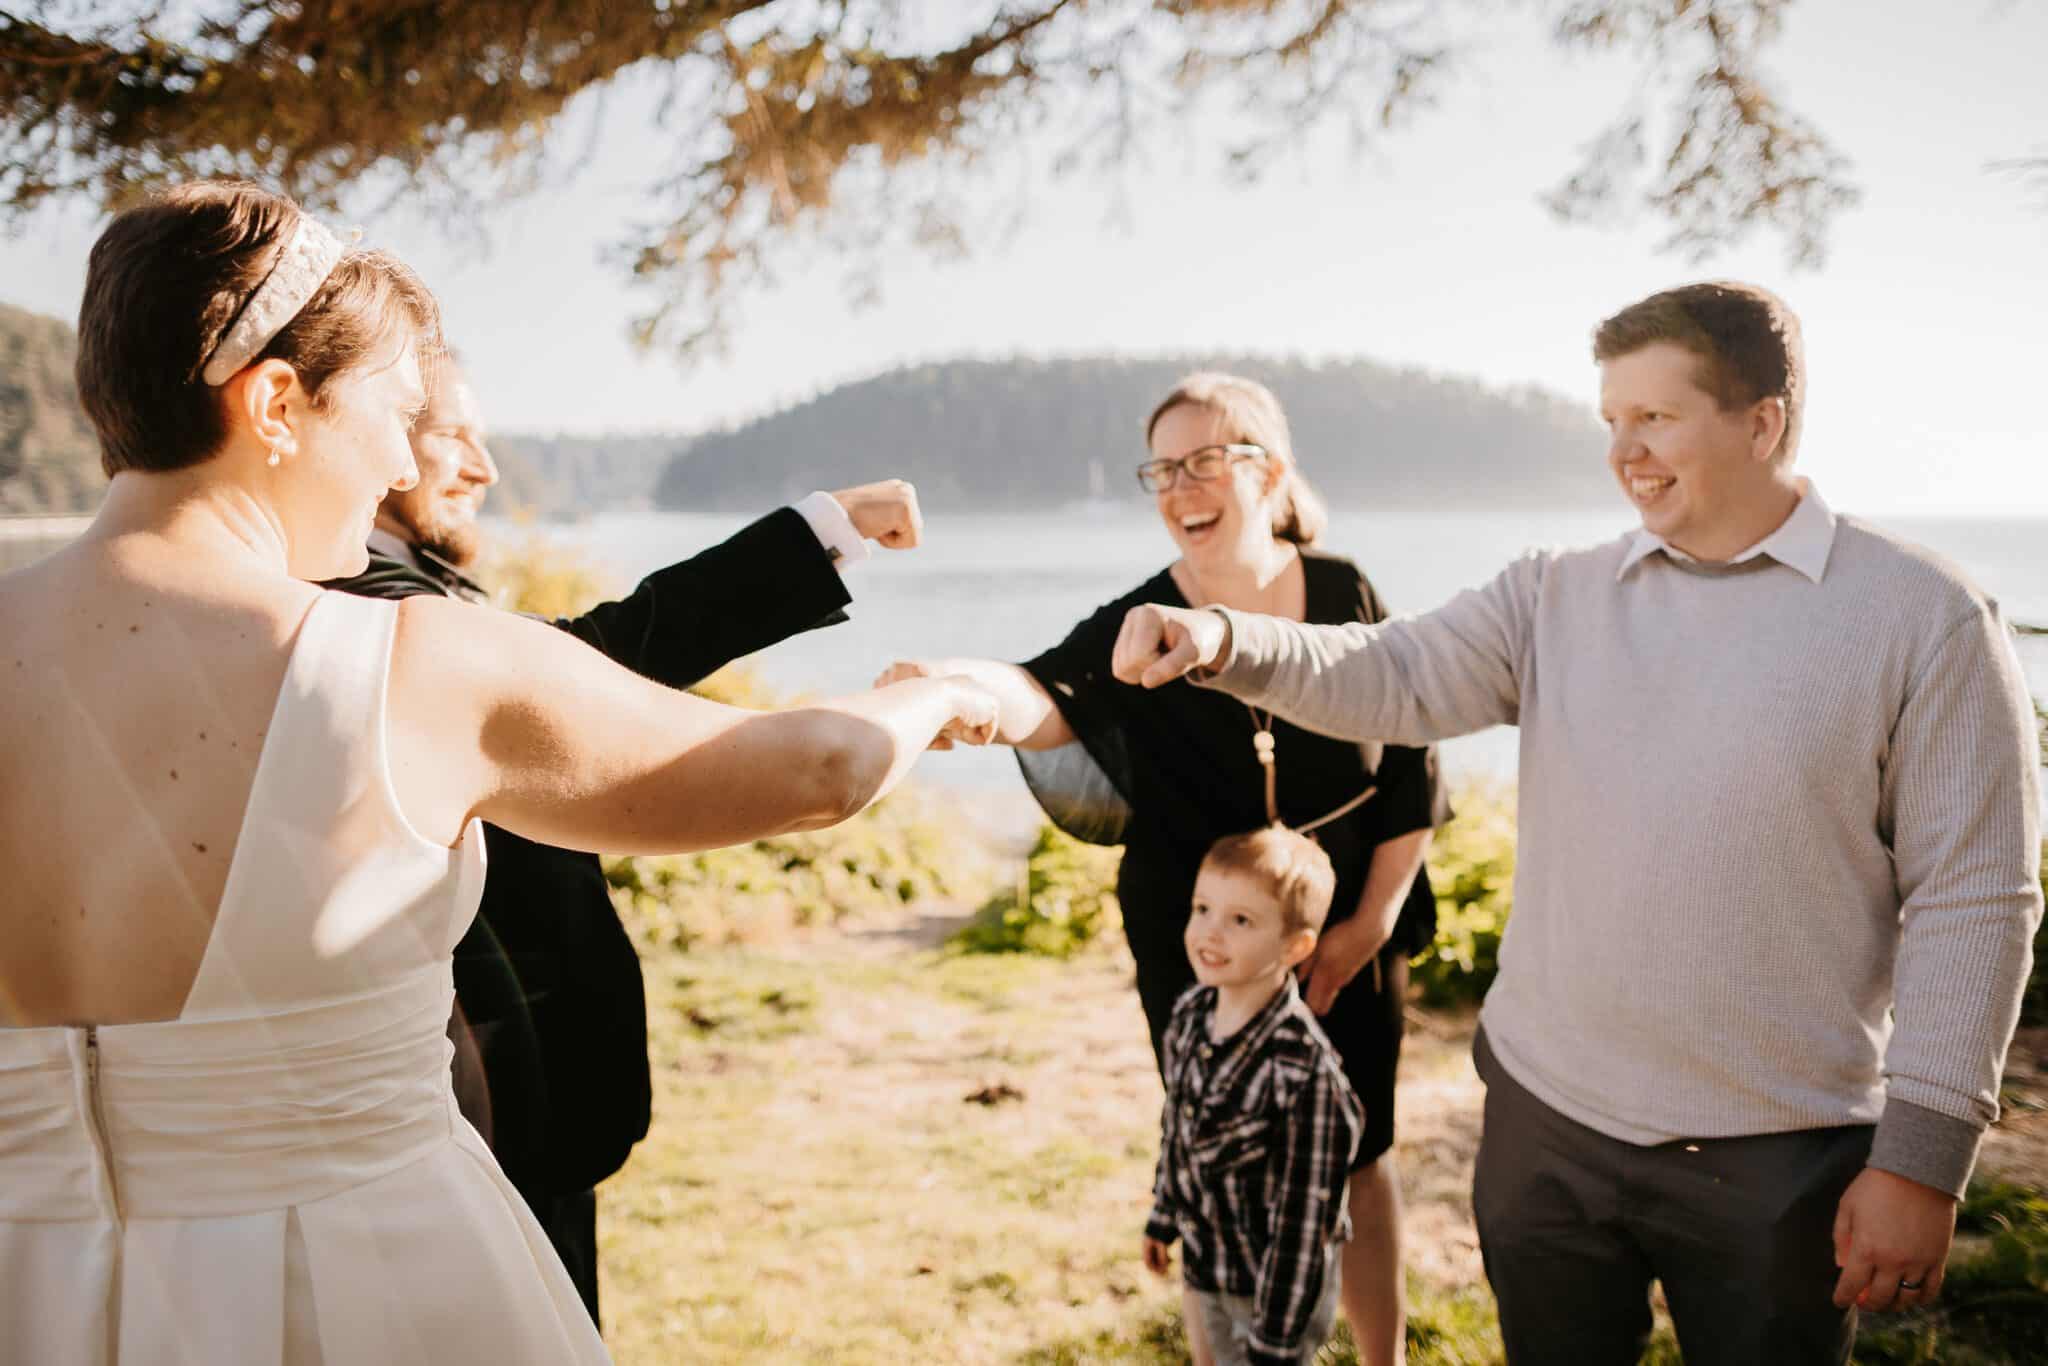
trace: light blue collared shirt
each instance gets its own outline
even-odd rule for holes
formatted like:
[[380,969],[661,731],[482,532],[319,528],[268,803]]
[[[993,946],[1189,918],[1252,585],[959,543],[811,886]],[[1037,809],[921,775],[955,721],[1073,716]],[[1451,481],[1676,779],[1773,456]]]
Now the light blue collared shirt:
[[[1817,585],[1822,580],[1835,538],[1837,519],[1810,480],[1801,479],[1802,496],[1788,517],[1777,529],[1752,546],[1727,560],[1726,564],[1737,564],[1766,555],[1798,572]],[[1695,558],[1643,527],[1630,532],[1630,544],[1616,575],[1617,581],[1653,552],[1661,551],[1676,561],[1697,562]]]

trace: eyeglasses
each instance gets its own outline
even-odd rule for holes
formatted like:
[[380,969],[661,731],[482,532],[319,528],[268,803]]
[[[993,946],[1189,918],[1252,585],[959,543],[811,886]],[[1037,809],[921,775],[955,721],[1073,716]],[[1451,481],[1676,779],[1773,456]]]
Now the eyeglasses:
[[1137,479],[1144,489],[1155,494],[1170,490],[1182,474],[1196,481],[1211,481],[1224,475],[1232,462],[1241,459],[1264,459],[1269,453],[1260,445],[1245,443],[1229,443],[1202,447],[1177,458],[1150,459],[1136,466]]

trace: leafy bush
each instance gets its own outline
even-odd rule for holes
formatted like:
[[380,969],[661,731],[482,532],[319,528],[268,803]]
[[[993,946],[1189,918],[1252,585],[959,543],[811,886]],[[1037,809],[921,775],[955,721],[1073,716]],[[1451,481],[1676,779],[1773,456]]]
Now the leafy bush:
[[614,577],[582,553],[553,544],[530,529],[520,542],[502,546],[485,558],[476,575],[490,592],[494,601],[507,609],[550,619],[579,617],[600,602],[618,595]]
[[[1515,857],[1514,793],[1510,786],[1476,783],[1463,787],[1454,801],[1459,817],[1435,838],[1428,861],[1438,906],[1438,931],[1433,943],[1415,958],[1412,975],[1427,1003],[1440,1005],[1479,1000],[1497,973],[1499,942],[1511,907]],[[1119,921],[1113,892],[1118,851],[1082,844],[1045,825],[1016,887],[1000,890],[953,940],[961,951],[991,953],[1026,952],[1062,957],[1078,952]]]
[[1049,824],[1044,824],[1015,885],[998,891],[950,942],[957,951],[969,953],[1029,953],[1066,959],[1094,943],[1105,929],[1113,929],[1122,923],[1114,886],[1120,851],[1076,841]]
[[899,792],[854,819],[825,831],[780,836],[688,855],[607,859],[604,868],[622,918],[643,949],[688,949],[702,942],[732,942],[785,926],[828,925],[889,912],[923,901],[958,902],[982,897],[993,878],[980,839],[958,816],[914,792]]
[[1428,1004],[1439,1005],[1478,1001],[1497,975],[1500,939],[1511,910],[1515,864],[1515,800],[1513,788],[1494,783],[1474,783],[1462,787],[1453,800],[1458,817],[1436,835],[1427,860],[1439,921],[1434,941],[1412,960],[1411,978]]

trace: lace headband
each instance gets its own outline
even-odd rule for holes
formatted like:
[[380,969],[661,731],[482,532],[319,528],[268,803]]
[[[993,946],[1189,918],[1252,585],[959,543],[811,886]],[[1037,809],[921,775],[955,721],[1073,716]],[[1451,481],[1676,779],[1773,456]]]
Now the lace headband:
[[358,228],[344,239],[309,216],[301,214],[292,236],[269,272],[208,356],[200,377],[210,387],[219,387],[245,367],[303,309],[334,269],[347,248],[362,236]]

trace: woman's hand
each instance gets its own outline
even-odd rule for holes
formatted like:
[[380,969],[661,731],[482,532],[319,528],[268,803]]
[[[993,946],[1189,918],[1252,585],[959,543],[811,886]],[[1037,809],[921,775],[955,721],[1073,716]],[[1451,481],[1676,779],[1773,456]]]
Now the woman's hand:
[[1389,937],[1363,915],[1356,915],[1329,928],[1320,938],[1314,953],[1297,970],[1304,983],[1304,998],[1312,1012],[1319,1016],[1327,1014],[1338,995],[1377,955]]
[[1128,612],[1113,650],[1112,672],[1119,680],[1151,689],[1159,687],[1198,669],[1214,668],[1230,651],[1228,619],[1213,611],[1175,608],[1143,603]]
[[1297,970],[1304,985],[1304,998],[1315,1015],[1327,1014],[1339,993],[1378,955],[1391,938],[1416,875],[1421,868],[1432,837],[1430,829],[1412,831],[1381,843],[1375,848],[1368,869],[1366,884],[1353,915],[1327,928],[1314,953]]
[[998,743],[1033,749],[1052,748],[1076,739],[1045,689],[1026,670],[1015,664],[976,658],[899,659],[877,676],[873,686],[879,689],[914,679],[948,679],[967,683],[995,698],[999,710],[994,731],[982,738],[969,738],[965,733],[944,732],[929,746],[933,749],[950,749],[955,740],[973,744]]
[[[879,689],[910,680],[946,677],[945,671],[932,661],[916,660],[901,660],[893,663],[878,675],[871,686]],[[933,751],[949,750],[955,746],[950,727],[934,737],[929,747]],[[966,740],[971,744],[984,744],[988,741]]]
[[996,696],[970,678],[952,675],[944,680],[954,695],[954,719],[945,726],[934,739],[931,748],[949,748],[955,743],[979,746],[989,744],[996,738],[1000,716],[1000,704]]

